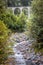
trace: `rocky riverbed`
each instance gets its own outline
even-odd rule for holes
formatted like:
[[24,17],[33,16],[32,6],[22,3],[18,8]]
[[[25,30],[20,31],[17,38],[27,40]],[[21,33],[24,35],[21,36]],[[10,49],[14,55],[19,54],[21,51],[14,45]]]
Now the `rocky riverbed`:
[[16,60],[12,63],[16,63],[14,64],[9,64],[12,65],[43,65],[43,56],[39,54],[35,54],[34,50],[31,48],[31,46],[34,41],[29,39],[27,35],[23,33],[17,33],[13,34],[10,38],[10,41],[16,43],[15,45],[14,43],[13,50],[15,54],[10,56],[10,58],[14,58]]

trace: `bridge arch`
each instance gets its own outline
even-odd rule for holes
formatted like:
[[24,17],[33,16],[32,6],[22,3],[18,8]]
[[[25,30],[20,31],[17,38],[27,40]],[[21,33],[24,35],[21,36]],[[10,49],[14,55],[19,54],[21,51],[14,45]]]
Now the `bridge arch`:
[[18,8],[18,11],[17,11],[20,15],[24,10],[26,12],[27,11],[26,15],[27,13],[29,18],[30,16],[31,7],[9,7],[7,8],[12,9],[13,13],[14,14]]

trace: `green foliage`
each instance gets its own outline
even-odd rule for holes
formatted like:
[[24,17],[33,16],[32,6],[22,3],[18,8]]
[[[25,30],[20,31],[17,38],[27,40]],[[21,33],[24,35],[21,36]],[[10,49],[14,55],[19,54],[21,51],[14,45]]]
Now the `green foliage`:
[[[7,34],[8,32],[7,32],[7,29],[4,23],[2,21],[0,21],[0,43],[5,41],[5,40],[2,40],[3,39],[5,38],[6,40]],[[1,38],[3,38],[1,39]],[[2,41],[1,40],[2,40]]]
[[[4,63],[4,62],[7,58],[9,53],[8,53],[10,50],[9,46],[10,44],[11,43],[7,42],[8,38],[8,33],[9,31],[3,21],[4,21],[4,20],[6,16],[6,12],[7,14],[6,9],[6,0],[0,0],[0,64],[3,63]],[[5,19],[5,21],[6,21],[6,20]]]
[[7,0],[7,2],[8,6],[12,7],[17,6],[26,6],[30,5],[31,1],[32,0]]
[[[24,14],[18,15],[20,16],[13,15],[12,11],[11,10],[6,8],[6,2],[5,4],[6,0],[1,0],[3,1],[0,0],[0,20],[2,20],[9,29],[16,31],[23,31],[24,30],[26,18]],[[8,1],[7,0],[7,2],[8,2]],[[18,11],[18,13],[19,13],[19,12]],[[16,14],[16,13],[15,12],[15,14]]]
[[15,31],[19,31],[19,32],[24,30],[26,18],[24,14],[22,14],[18,16],[14,15],[10,12],[7,10],[8,12],[6,14],[2,14],[2,17],[1,15],[0,19],[3,20],[7,27],[13,31],[14,30]]
[[8,47],[7,41],[8,35],[8,31],[4,23],[0,20],[0,63],[2,63],[5,59],[7,56],[6,52],[7,52],[6,48]]
[[27,31],[31,31],[32,23],[30,19],[27,19],[26,25],[26,29]]
[[1,16],[3,16],[2,19],[7,26],[8,28],[13,29],[14,25],[14,22],[16,22],[16,16],[13,15],[8,12],[9,13],[7,13],[3,15]]
[[6,0],[0,0],[0,17],[2,13],[3,14],[5,12],[6,8]]
[[32,3],[32,16],[33,16],[31,20],[33,22],[31,30],[32,34],[33,37],[37,40],[37,44],[35,44],[37,49],[37,47],[41,49],[43,48],[43,1],[41,0],[33,0]]
[[16,29],[17,30],[21,32],[24,31],[26,20],[26,18],[24,14],[22,13],[18,18],[17,16],[16,27],[15,25]]
[[31,0],[21,0],[21,4],[22,6],[26,6],[30,5]]
[[33,21],[32,23],[30,18],[26,20],[26,24],[25,27],[26,33],[29,39],[30,39],[34,38],[32,36],[31,30],[33,23]]

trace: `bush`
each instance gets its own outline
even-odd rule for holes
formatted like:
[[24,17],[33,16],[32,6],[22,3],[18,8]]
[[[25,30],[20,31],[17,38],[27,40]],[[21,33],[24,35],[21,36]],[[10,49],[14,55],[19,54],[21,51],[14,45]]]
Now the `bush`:
[[32,37],[31,31],[32,23],[30,19],[29,19],[27,19],[25,29],[27,34],[30,40]]
[[7,28],[4,23],[0,20],[0,65],[3,61],[4,63],[4,61],[7,56],[6,52],[8,51],[6,50],[8,46],[7,42],[8,36],[8,32]]
[[24,14],[21,14],[18,18],[17,16],[16,27],[15,25],[16,29],[14,30],[18,30],[16,31],[20,32],[24,31],[26,20],[26,18]]
[[42,48],[43,44],[43,1],[41,0],[33,0],[32,3],[32,17],[33,15],[32,20],[33,24],[31,30],[33,36],[36,40],[37,42],[38,43],[33,45],[36,45],[35,49],[36,47],[38,51],[38,48],[40,51],[43,47]]
[[24,14],[22,14],[18,16],[11,14],[13,13],[7,12],[6,14],[2,14],[1,18],[0,19],[4,21],[4,22],[7,26],[7,27],[13,31],[19,31],[19,32],[24,30],[26,18]]
[[[19,15],[20,16],[13,15],[13,13],[11,9],[7,9],[6,6],[5,1],[1,0],[3,1],[0,1],[0,8],[1,6],[0,11],[0,20],[2,20],[7,27],[13,31],[23,31],[25,26],[24,27],[25,23],[26,19],[25,20],[25,15],[23,14]],[[19,13],[20,13],[18,8],[15,9],[18,10],[14,13],[18,15]],[[18,11],[18,14],[17,13]]]

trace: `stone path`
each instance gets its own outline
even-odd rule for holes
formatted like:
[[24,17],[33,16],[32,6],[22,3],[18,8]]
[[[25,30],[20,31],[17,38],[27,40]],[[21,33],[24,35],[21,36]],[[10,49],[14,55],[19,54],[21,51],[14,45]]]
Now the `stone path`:
[[15,51],[15,65],[26,65],[25,59],[24,58],[20,51],[15,48],[14,47]]
[[10,38],[11,42],[16,42],[17,44],[13,46],[13,51],[14,49],[15,55],[12,57],[15,57],[15,63],[16,61],[15,65],[43,65],[43,56],[40,56],[38,53],[37,55],[35,54],[33,49],[31,49],[31,47],[33,40],[28,40],[28,37],[23,33],[15,33],[15,35],[14,35]]

